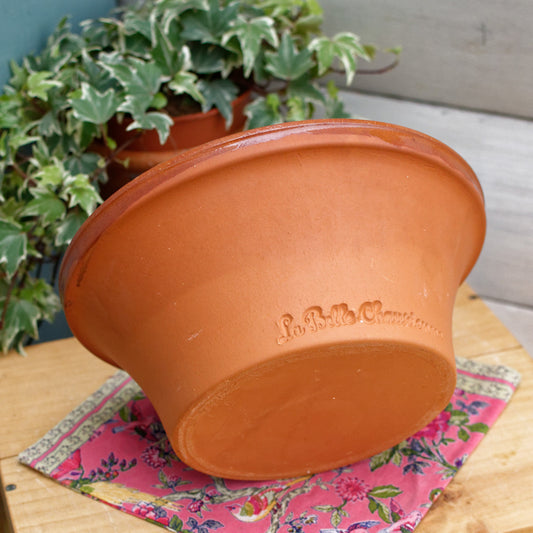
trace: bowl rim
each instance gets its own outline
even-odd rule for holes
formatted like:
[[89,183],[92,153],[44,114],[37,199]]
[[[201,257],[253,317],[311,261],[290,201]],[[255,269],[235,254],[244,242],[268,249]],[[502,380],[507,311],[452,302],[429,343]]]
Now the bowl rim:
[[332,145],[344,138],[346,144],[353,146],[372,146],[383,149],[399,150],[429,159],[434,163],[445,167],[458,179],[462,181],[484,207],[484,196],[479,180],[470,165],[454,150],[444,143],[424,133],[403,126],[382,122],[354,119],[317,119],[282,123],[232,134],[187,150],[145,172],[120,189],[95,210],[91,216],[84,222],[72,240],[64,255],[59,274],[59,294],[63,304],[66,290],[72,272],[79,259],[86,254],[104,232],[124,213],[141,200],[146,194],[162,187],[171,180],[173,187],[196,177],[187,175],[184,179],[181,175],[192,167],[202,173],[201,168],[206,161],[220,159],[231,152],[239,161],[254,156],[246,147],[260,146],[263,153],[290,151],[295,148],[287,143],[281,145],[273,141],[279,141],[289,136],[300,136],[298,148],[314,145]]

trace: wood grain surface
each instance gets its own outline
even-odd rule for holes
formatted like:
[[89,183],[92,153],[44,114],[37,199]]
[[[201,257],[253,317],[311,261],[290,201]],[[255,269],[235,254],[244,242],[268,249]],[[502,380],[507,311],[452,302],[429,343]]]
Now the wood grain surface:
[[[533,118],[531,91],[533,81],[531,28],[533,24],[533,3],[528,0],[404,0],[321,0],[325,17],[325,31],[329,35],[344,31],[352,31],[359,34],[364,42],[372,43],[383,49],[400,45],[403,49],[399,66],[386,74],[375,76],[356,76],[355,87],[361,90],[442,104]],[[361,62],[360,69],[384,65],[391,59],[384,54],[372,65]]]
[[[71,491],[17,462],[17,454],[44,434],[114,373],[114,369],[93,357],[74,338],[37,345],[29,349],[27,359],[12,353],[0,359],[0,422],[3,430],[0,434],[0,475],[13,529],[17,533],[38,533],[129,532],[158,531],[155,526]],[[416,533],[524,533],[533,531],[533,377],[533,361],[479,298],[465,284],[459,292],[454,312],[454,339],[457,354],[486,363],[507,364],[522,373],[522,382],[507,408],[418,527]]]

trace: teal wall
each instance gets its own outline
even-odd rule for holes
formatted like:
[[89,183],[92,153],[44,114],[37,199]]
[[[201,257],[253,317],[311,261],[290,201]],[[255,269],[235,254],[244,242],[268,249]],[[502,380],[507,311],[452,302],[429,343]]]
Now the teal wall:
[[10,78],[10,70],[9,65],[11,58],[18,62],[28,53],[37,53],[45,43],[49,35],[63,16],[70,15],[73,29],[78,27],[79,22],[83,20],[107,15],[112,8],[116,5],[114,0],[0,0],[0,90]]

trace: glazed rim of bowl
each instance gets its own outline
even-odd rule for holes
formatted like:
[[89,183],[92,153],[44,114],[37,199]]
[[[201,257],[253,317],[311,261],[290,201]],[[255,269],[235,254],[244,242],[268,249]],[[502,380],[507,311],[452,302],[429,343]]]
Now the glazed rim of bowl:
[[[339,144],[362,147],[367,146],[410,153],[447,169],[449,173],[466,185],[480,206],[480,215],[485,218],[483,191],[474,171],[462,157],[447,145],[428,135],[405,127],[387,123],[352,119],[323,119],[278,124],[241,132],[218,139],[188,150],[150,169],[117,191],[86,220],[74,237],[64,256],[59,275],[59,293],[63,303],[68,284],[72,282],[72,275],[78,262],[86,255],[104,232],[127,211],[141,205],[147,196],[162,192],[168,187],[174,187],[203,174],[205,162],[221,159],[230,152],[234,162],[244,161],[257,156],[255,152],[245,149],[253,146],[261,148],[261,155],[295,150],[294,143],[281,144],[277,142],[291,136],[298,136],[298,148],[312,146],[333,146]],[[462,277],[463,282],[476,262],[482,246],[481,241],[478,250],[473,251],[471,260]],[[92,344],[81,331],[72,331],[89,350]]]

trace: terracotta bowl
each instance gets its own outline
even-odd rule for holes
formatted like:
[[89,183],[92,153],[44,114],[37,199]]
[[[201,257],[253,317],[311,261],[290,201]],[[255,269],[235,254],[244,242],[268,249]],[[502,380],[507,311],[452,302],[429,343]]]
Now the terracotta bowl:
[[477,260],[484,238],[486,222],[481,188],[470,166],[450,148],[424,134],[389,124],[346,120],[331,120],[284,124],[241,133],[198,147],[150,170],[106,201],[80,229],[64,258],[60,284],[66,315],[74,333],[91,352],[130,373],[148,395],[160,416],[175,451],[185,463],[208,474],[237,479],[281,478],[317,472],[345,465],[384,450],[421,429],[445,407],[454,390],[456,376],[451,333],[452,311],[457,290]]

